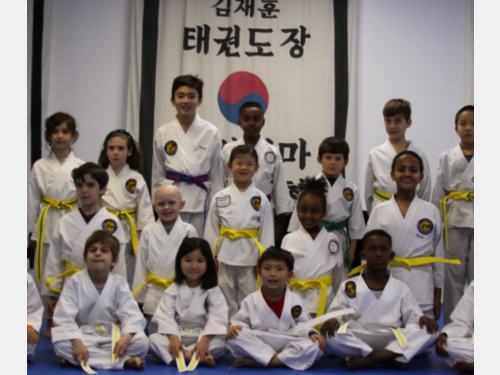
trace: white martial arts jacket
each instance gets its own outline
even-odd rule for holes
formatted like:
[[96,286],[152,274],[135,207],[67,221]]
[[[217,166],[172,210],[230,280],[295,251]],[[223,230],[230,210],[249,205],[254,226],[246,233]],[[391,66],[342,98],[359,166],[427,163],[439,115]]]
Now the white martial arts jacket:
[[[272,201],[277,215],[293,211],[293,206],[290,197],[284,170],[282,157],[277,147],[266,142],[264,138],[261,136],[255,147],[258,155],[259,163],[259,169],[252,179],[256,187],[260,190],[267,196],[272,196]],[[221,167],[224,184],[218,191],[232,183],[233,177],[232,172],[228,169],[227,164],[229,161],[231,152],[236,146],[245,145],[243,137],[238,140],[224,145],[221,155]]]
[[[390,200],[377,205],[370,216],[366,228],[367,232],[376,229],[383,229],[392,236],[392,248],[397,258],[406,258],[427,257],[431,256],[444,258],[444,252],[442,232],[443,226],[440,213],[435,206],[415,196],[405,216],[403,217],[394,196]],[[390,267],[393,277],[404,282],[409,287],[423,311],[433,308],[434,294],[434,288],[443,288],[444,280],[444,263],[433,263],[426,265],[407,269],[401,266]]]
[[[141,174],[131,169],[127,163],[117,177],[110,164],[107,169],[109,177],[106,192],[101,198],[102,206],[115,211],[127,211],[136,209],[136,215],[132,217],[136,224],[136,230],[141,231],[145,226],[154,222],[154,218],[151,201],[148,189],[144,179]],[[131,235],[130,220],[126,218],[121,220],[126,244],[130,241]]]
[[[388,140],[380,146],[375,148],[370,151],[368,161],[365,179],[365,197],[368,214],[370,215],[374,207],[383,201],[374,195],[376,189],[388,194],[394,195],[397,190],[396,184],[392,179],[390,174],[393,160],[397,154],[392,144]],[[415,147],[412,141],[408,141],[408,145],[407,150],[417,153],[422,159],[424,167],[423,172],[424,176],[422,181],[417,188],[417,195],[422,199],[426,201],[430,201],[431,195],[431,177],[429,164],[425,155],[421,150]]]
[[[206,224],[204,237],[213,249],[220,232],[222,226],[232,229],[259,229],[259,235],[257,239],[265,249],[274,245],[274,223],[271,204],[264,193],[256,188],[253,182],[245,192],[240,192],[234,183],[217,193],[212,200]],[[237,266],[255,266],[260,255],[258,248],[253,239],[241,238],[233,239],[221,237],[218,243],[218,250],[217,259],[225,264]]]
[[[432,196],[432,202],[441,212],[440,201],[453,191],[469,193],[474,193],[474,156],[469,163],[464,155],[460,145],[459,145],[442,153],[439,158],[436,181]],[[474,228],[474,201],[447,199],[446,204],[447,222],[449,227],[463,227]]]
[[202,119],[197,115],[186,134],[177,119],[159,128],[155,135],[152,180],[152,194],[159,187],[165,184],[174,184],[172,180],[166,179],[166,171],[181,173],[185,175],[197,177],[208,174],[208,181],[204,182],[210,194],[208,200],[206,192],[195,184],[180,182],[176,184],[181,190],[182,196],[186,203],[183,212],[200,213],[205,211],[205,201],[209,202],[214,193],[212,191],[213,185],[222,186],[222,179],[220,173],[220,154],[222,143],[218,129],[212,124]]
[[[65,264],[68,262],[75,268],[80,269],[87,268],[84,259],[84,251],[85,243],[89,236],[97,230],[103,230],[115,236],[118,240],[120,244],[120,250],[118,262],[113,268],[112,272],[126,278],[125,257],[125,244],[123,230],[120,223],[115,216],[109,213],[103,206],[95,215],[87,225],[78,208],[76,208],[69,214],[64,216],[59,223],[55,230],[50,243],[50,249],[44,271],[43,276],[44,284],[42,287],[42,295],[55,296],[59,296],[59,293],[50,290],[45,286],[45,282],[66,272]],[[63,284],[63,278],[60,278],[50,283],[50,287],[58,290],[62,290]],[[68,278],[64,278],[64,283],[66,283]]]
[[203,332],[202,336],[211,335],[226,335],[228,327],[228,309],[226,301],[218,286],[205,290],[200,287],[190,289],[184,280],[181,284],[173,283],[170,287],[166,289],[153,318],[153,322],[158,324],[158,333],[163,334],[171,334],[180,337],[181,333],[189,330],[190,333],[196,333]]
[[[170,279],[175,277],[175,261],[178,249],[184,238],[198,236],[196,230],[191,224],[183,222],[180,215],[168,235],[160,219],[144,228],[139,243],[139,247],[135,269],[133,285],[133,292],[146,281],[149,273],[154,275],[161,279]],[[165,291],[162,287],[156,285],[146,284],[135,296],[137,301],[144,304],[143,309],[145,314],[153,315]]]
[[442,333],[446,333],[449,338],[468,338],[473,337],[474,333],[474,280],[469,285],[465,293],[453,311],[450,318],[453,321],[443,328]]
[[27,325],[32,326],[35,331],[40,332],[40,329],[42,322],[44,308],[39,294],[35,283],[31,275],[28,272],[27,277]]
[[143,332],[146,324],[145,320],[136,302],[133,298],[126,280],[120,276],[110,273],[100,295],[85,268],[70,278],[64,287],[57,304],[54,314],[54,327],[52,331],[52,343],[64,340],[83,339],[84,334],[90,334],[104,331],[108,334],[111,323],[119,325],[121,334]]
[[[294,260],[294,277],[300,281],[306,281],[332,275],[332,285],[327,286],[327,295],[325,307],[328,307],[333,299],[341,282],[344,278],[344,269],[343,256],[339,239],[335,234],[327,232],[323,226],[314,241],[310,235],[301,224],[297,231],[287,234],[284,238],[282,244],[282,248],[292,253]],[[303,300],[308,312],[317,313],[321,289],[309,289],[304,291],[295,288],[291,290]]]
[[[38,232],[38,223],[39,215],[46,206],[42,202],[42,197],[45,196],[61,201],[66,201],[76,199],[76,190],[72,175],[72,171],[85,163],[74,156],[73,151],[69,154],[62,166],[59,163],[56,156],[51,152],[49,155],[37,161],[33,166],[28,184],[28,232],[32,232],[31,239],[37,240]],[[52,208],[47,211],[45,222],[44,243],[49,244],[53,232],[60,219],[72,210],[68,209],[62,210]]]

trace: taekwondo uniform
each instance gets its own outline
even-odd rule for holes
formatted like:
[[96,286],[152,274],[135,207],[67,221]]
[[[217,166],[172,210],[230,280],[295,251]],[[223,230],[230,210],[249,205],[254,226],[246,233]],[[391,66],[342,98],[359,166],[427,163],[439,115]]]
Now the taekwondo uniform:
[[[375,148],[370,151],[368,161],[365,178],[365,197],[368,214],[371,215],[373,208],[384,201],[388,200],[396,193],[397,189],[395,182],[391,179],[391,167],[394,158],[397,154],[391,143],[388,140],[380,146]],[[408,141],[408,145],[407,150],[417,153],[422,159],[424,168],[423,172],[424,176],[422,181],[417,188],[417,194],[419,198],[425,201],[430,201],[431,195],[431,177],[429,164],[425,155],[421,150],[415,147],[412,141]]]
[[71,275],[82,269],[87,268],[84,259],[84,251],[85,243],[89,236],[97,230],[103,230],[115,236],[118,240],[120,244],[120,249],[118,262],[113,268],[112,272],[126,278],[125,255],[125,244],[123,230],[120,223],[115,216],[102,207],[95,215],[87,225],[80,211],[76,209],[62,218],[55,230],[51,240],[49,253],[46,265],[44,271],[44,284],[42,287],[42,295],[58,297],[63,287],[63,278],[65,284]]
[[[42,322],[44,308],[38,291],[35,283],[31,275],[27,273],[27,325],[32,327],[40,335],[40,329]],[[27,360],[34,361],[35,357],[35,351],[37,344],[27,344]]]
[[[126,280],[110,272],[101,293],[97,290],[90,277],[86,268],[76,274],[65,284],[54,313],[54,327],[52,331],[52,340],[56,354],[74,365],[81,365],[73,359],[73,344],[71,340],[82,339],[89,353],[88,366],[99,369],[122,369],[126,360],[132,357],[139,357],[144,361],[148,348],[148,340],[144,332],[145,320],[137,304],[133,298]],[[125,355],[121,357],[113,356],[114,346],[121,336],[128,333],[135,333]]]
[[445,226],[446,254],[448,258],[458,259],[463,263],[459,266],[446,266],[445,271],[444,292],[444,302],[443,311],[445,324],[451,323],[450,316],[463,294],[466,281],[470,283],[474,278],[474,157],[468,162],[461,149],[460,145],[441,153],[438,164],[437,176],[432,197],[432,202],[441,212]]
[[[256,187],[260,190],[271,200],[277,215],[294,211],[290,196],[284,171],[283,160],[278,148],[266,142],[264,138],[260,136],[259,140],[255,146],[258,156],[259,169],[252,179]],[[238,140],[224,145],[221,155],[221,166],[224,185],[217,189],[216,192],[228,186],[232,183],[233,177],[232,172],[228,170],[227,163],[229,162],[231,151],[236,147],[245,144],[243,137]]]
[[459,302],[451,315],[451,323],[446,325],[441,333],[447,333],[447,344],[446,349],[450,356],[444,360],[453,368],[453,361],[461,359],[470,362],[474,362],[474,280],[468,287],[464,295]]
[[[245,192],[240,192],[236,186],[232,184],[215,195],[211,203],[204,237],[212,247],[219,263],[218,275],[220,288],[228,304],[230,318],[237,312],[243,299],[257,289],[257,284],[254,269],[262,252],[269,247],[274,245],[274,224],[271,205],[266,196],[252,183]],[[241,237],[241,230],[247,231],[251,236]],[[225,230],[230,230],[225,234]]]
[[294,258],[294,277],[290,282],[289,286],[292,292],[299,296],[304,302],[304,304],[309,312],[318,316],[323,315],[325,310],[331,303],[338,289],[340,284],[345,278],[343,259],[340,242],[336,235],[332,233],[328,233],[323,226],[314,240],[311,236],[301,224],[298,230],[287,235],[283,238],[282,248],[290,252]]
[[374,350],[380,351],[386,349],[401,355],[395,360],[405,363],[411,360],[414,356],[424,352],[435,344],[438,334],[431,335],[427,333],[426,327],[420,328],[419,319],[423,314],[417,302],[414,298],[409,288],[390,274],[389,279],[380,296],[376,297],[374,293],[366,284],[362,275],[353,278],[343,282],[332,304],[328,309],[328,313],[342,309],[353,308],[355,313],[338,317],[340,327],[335,333],[334,337],[327,338],[327,351],[331,353],[344,358],[350,355],[360,355],[365,357]]
[[121,223],[123,228],[126,246],[125,249],[125,261],[127,272],[127,280],[130,287],[132,287],[138,243],[137,235],[137,231],[140,231],[149,224],[154,223],[154,218],[150,196],[147,186],[141,174],[131,168],[126,164],[117,177],[110,164],[107,169],[109,180],[105,194],[101,198],[102,206],[106,207],[108,211],[117,216]]
[[223,185],[220,173],[220,154],[222,142],[218,129],[212,124],[197,115],[186,134],[177,119],[159,128],[155,135],[152,180],[152,194],[159,187],[165,184],[176,184],[181,190],[182,196],[186,203],[184,209],[180,214],[183,220],[193,225],[199,235],[203,237],[207,205],[214,193],[212,187]]
[[237,337],[228,341],[228,347],[235,358],[250,357],[266,367],[274,355],[278,352],[278,358],[287,366],[295,370],[305,370],[310,367],[323,355],[323,351],[319,349],[318,342],[312,342],[309,336],[317,332],[314,328],[306,327],[299,330],[297,335],[291,335],[286,333],[300,323],[304,323],[310,320],[310,316],[301,299],[286,288],[282,312],[280,318],[273,312],[263,297],[261,290],[256,291],[244,299],[238,312],[231,320],[231,326],[240,325],[244,328],[239,331]]
[[182,343],[186,350],[191,351],[202,336],[214,335],[209,344],[208,350],[214,359],[221,357],[225,352],[226,344],[226,337],[228,326],[228,311],[226,301],[220,290],[217,286],[207,290],[203,290],[200,286],[190,289],[184,280],[181,284],[174,283],[165,291],[152,320],[158,325],[158,333],[149,336],[151,349],[161,358],[164,363],[169,364],[173,359],[169,352],[169,340],[167,335],[176,335]]

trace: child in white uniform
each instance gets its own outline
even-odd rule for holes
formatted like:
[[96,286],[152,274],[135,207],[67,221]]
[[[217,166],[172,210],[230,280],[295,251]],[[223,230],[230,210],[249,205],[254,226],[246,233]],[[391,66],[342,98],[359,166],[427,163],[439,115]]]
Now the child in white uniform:
[[[384,144],[371,150],[369,155],[365,181],[365,197],[368,214],[370,215],[374,207],[383,202],[389,200],[396,191],[396,186],[390,177],[391,163],[395,156],[399,153],[405,150],[416,152],[421,158],[426,171],[430,170],[426,156],[421,150],[415,147],[413,141],[407,141],[405,137],[406,129],[410,127],[412,123],[411,116],[411,103],[403,99],[392,99],[387,102],[383,110],[384,122],[389,138]],[[430,201],[431,193],[431,177],[429,172],[423,176],[418,189],[417,194],[419,198],[425,201]]]
[[148,348],[148,340],[144,332],[145,320],[133,298],[126,280],[120,276],[112,273],[111,269],[117,264],[121,246],[116,238],[105,231],[100,230],[93,233],[86,241],[83,256],[87,267],[73,276],[65,285],[54,313],[54,324],[52,340],[56,354],[61,357],[59,363],[64,364],[70,363],[78,366],[118,370],[125,368],[145,369],[145,358]]
[[[32,248],[36,249],[35,262],[35,267],[37,286],[40,290],[43,279],[43,271],[48,253],[50,241],[54,230],[62,217],[73,210],[77,206],[76,192],[71,172],[85,162],[75,157],[70,147],[78,138],[75,120],[71,115],[59,112],[45,119],[45,139],[51,150],[49,155],[35,162],[28,184],[28,222],[27,227],[31,235],[30,244]],[[47,321],[47,330],[43,337],[50,337],[50,329],[53,325],[50,317]],[[47,306],[48,298],[42,297],[47,312]]]
[[211,367],[215,367],[215,360],[225,354],[226,340],[225,334],[228,326],[228,311],[225,299],[217,285],[217,273],[210,246],[205,240],[197,238],[186,238],[182,243],[177,254],[175,262],[175,281],[165,292],[152,320],[158,325],[158,332],[150,336],[150,347],[154,353],[153,357],[157,363],[163,362],[170,365],[181,351],[187,363],[195,355],[201,364]]
[[165,291],[174,281],[175,275],[175,261],[178,249],[185,237],[197,237],[196,229],[190,224],[183,222],[179,215],[185,203],[178,187],[173,185],[163,185],[155,191],[153,207],[159,218],[156,222],[145,227],[140,241],[133,285],[133,294],[137,301],[144,304],[143,311],[148,321],[149,335],[157,332],[157,325],[151,322],[152,318]]
[[39,338],[39,333],[42,322],[44,308],[38,291],[35,283],[29,272],[27,275],[27,361],[34,361],[35,357],[35,351]]
[[328,311],[328,313],[353,307],[355,313],[325,321],[321,329],[322,335],[326,337],[328,352],[345,358],[348,371],[371,368],[380,363],[403,369],[414,356],[425,351],[433,346],[437,338],[438,326],[436,322],[427,316],[423,316],[418,304],[405,284],[394,278],[387,268],[389,261],[394,258],[391,236],[382,229],[367,232],[363,239],[362,259],[366,260],[367,268],[360,276],[344,281]]
[[147,225],[155,222],[149,192],[145,181],[141,174],[137,172],[142,162],[142,155],[138,145],[131,134],[124,130],[119,129],[111,132],[106,136],[99,158],[98,164],[107,170],[109,177],[106,193],[101,198],[103,205],[120,220],[123,228],[126,242],[125,255],[125,262],[127,270],[127,280],[130,287],[132,287],[138,244],[142,229]]
[[285,236],[282,245],[283,249],[290,251],[294,257],[295,263],[294,277],[289,284],[290,289],[302,299],[308,311],[317,316],[323,315],[325,310],[330,304],[337,291],[340,284],[345,277],[342,248],[339,239],[334,233],[330,233],[320,224],[327,212],[327,198],[328,188],[326,179],[322,177],[317,179],[308,177],[298,185],[300,192],[296,210],[300,224],[299,229]]
[[445,235],[446,257],[461,260],[461,266],[445,266],[444,297],[443,311],[445,324],[451,323],[450,315],[463,294],[465,283],[474,280],[474,106],[469,105],[460,109],[456,115],[455,122],[455,130],[461,141],[459,145],[442,153],[439,158],[436,182],[433,192],[432,203],[436,205],[442,214],[445,227]]
[[251,146],[246,145],[236,146],[232,151],[228,167],[234,175],[233,184],[217,193],[211,203],[205,233],[205,238],[212,247],[219,266],[219,286],[227,301],[229,308],[229,319],[233,316],[239,309],[244,298],[257,289],[256,267],[259,256],[267,248],[274,245],[274,228],[271,205],[265,194],[255,187],[252,178],[259,168],[257,151]]
[[193,225],[199,235],[203,237],[207,205],[214,193],[213,186],[222,186],[220,171],[220,154],[222,143],[219,131],[214,125],[202,119],[197,115],[196,110],[202,103],[202,95],[203,81],[191,75],[178,76],[173,82],[171,102],[177,111],[177,117],[174,121],[159,128],[155,135],[152,180],[152,194],[160,186],[166,184],[175,184],[179,186],[186,203],[181,215],[182,220]]

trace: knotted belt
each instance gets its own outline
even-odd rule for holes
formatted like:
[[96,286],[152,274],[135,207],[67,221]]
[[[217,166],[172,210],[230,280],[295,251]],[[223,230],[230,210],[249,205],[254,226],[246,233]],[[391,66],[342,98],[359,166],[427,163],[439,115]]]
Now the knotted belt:
[[321,289],[316,318],[323,315],[325,310],[326,305],[327,293],[327,287],[332,285],[333,281],[332,274],[324,277],[316,279],[311,279],[306,281],[302,281],[297,279],[293,277],[288,285],[290,289],[299,289],[303,291],[310,289]]
[[446,201],[449,199],[455,200],[459,200],[462,199],[471,202],[475,201],[474,200],[474,193],[468,193],[464,192],[452,191],[450,194],[440,201],[440,205],[444,224],[444,229],[446,245],[449,254],[448,232],[446,208]]
[[148,276],[147,280],[143,283],[133,292],[133,296],[135,297],[135,296],[145,285],[149,283],[164,288],[162,289],[166,289],[174,282],[175,278],[176,277],[174,277],[167,279],[162,279],[149,272],[148,271]]
[[130,224],[131,230],[131,236],[132,246],[134,253],[134,254],[137,258],[138,241],[138,238],[135,220],[132,218],[137,215],[137,208],[125,211],[115,211],[111,209],[107,208],[107,211],[112,214],[116,216],[119,220],[128,219]]
[[67,271],[53,278],[49,279],[45,282],[45,285],[51,290],[58,293],[61,293],[61,290],[60,290],[50,287],[50,285],[53,281],[58,279],[61,278],[69,277],[82,270],[82,269],[75,268],[71,263],[67,262],[66,261],[65,266],[65,267]]

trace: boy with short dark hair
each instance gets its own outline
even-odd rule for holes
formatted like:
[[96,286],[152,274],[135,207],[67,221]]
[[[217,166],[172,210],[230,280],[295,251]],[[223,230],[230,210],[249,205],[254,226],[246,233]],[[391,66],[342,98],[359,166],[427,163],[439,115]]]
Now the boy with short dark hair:
[[[325,178],[328,182],[327,207],[327,213],[321,223],[329,232],[333,233],[339,238],[344,256],[344,264],[349,272],[354,258],[357,241],[362,238],[365,230],[365,224],[362,211],[360,194],[356,185],[342,176],[343,169],[348,165],[349,157],[349,146],[347,142],[339,137],[326,137],[319,146],[317,161],[322,165],[322,170],[315,178]],[[296,211],[293,213],[289,228],[289,231],[294,231],[299,229],[300,225]]]
[[438,327],[436,321],[424,315],[406,284],[392,277],[387,268],[389,261],[394,258],[391,236],[383,230],[378,229],[366,233],[363,239],[363,250],[360,257],[366,261],[366,270],[360,275],[343,282],[328,312],[351,308],[356,311],[352,314],[343,316],[326,321],[321,328],[321,333],[327,340],[327,352],[346,358],[348,371],[371,368],[380,363],[403,369],[408,361],[416,355],[432,347],[437,338]]
[[73,171],[73,176],[75,183],[79,207],[63,217],[55,229],[51,239],[50,249],[43,275],[44,284],[42,288],[42,295],[50,296],[47,315],[51,317],[64,283],[66,283],[69,277],[85,267],[83,255],[85,242],[94,231],[101,229],[113,235],[120,241],[120,255],[117,263],[112,272],[126,278],[126,272],[124,260],[125,243],[123,231],[120,223],[113,214],[109,213],[105,208],[100,206],[100,197],[105,193],[108,177],[106,170],[94,163],[88,162]]
[[293,256],[287,251],[274,247],[269,247],[258,260],[259,274],[262,281],[262,288],[248,296],[244,299],[240,310],[231,320],[232,325],[228,332],[228,346],[232,354],[236,357],[235,366],[240,367],[256,366],[261,367],[271,367],[286,366],[296,370],[305,370],[312,366],[316,360],[321,357],[325,348],[325,343],[323,339],[314,328],[302,326],[296,335],[285,334],[281,335],[279,331],[287,332],[294,328],[297,324],[309,321],[310,317],[301,299],[290,291],[287,286],[287,282],[293,277]]
[[148,349],[148,340],[144,333],[145,320],[132,296],[127,282],[123,277],[110,273],[119,260],[119,254],[123,255],[119,241],[106,231],[97,230],[86,240],[84,251],[84,261],[87,267],[73,276],[65,285],[54,313],[54,326],[52,336],[55,352],[60,358],[61,365],[69,363],[86,368],[93,367],[101,369],[120,369],[124,367],[144,369],[145,363],[144,359]]
[[171,103],[176,108],[177,116],[174,121],[160,127],[154,136],[154,148],[152,182],[152,194],[154,194],[157,188],[165,184],[176,184],[180,188],[186,204],[181,214],[182,220],[193,225],[200,237],[203,237],[207,205],[215,192],[213,187],[222,185],[220,173],[220,154],[222,143],[218,129],[212,124],[200,118],[196,111],[202,103],[202,95],[203,81],[192,75],[184,75],[175,78],[172,87]]
[[[407,150],[414,151],[422,158],[425,172],[430,170],[426,156],[421,150],[415,147],[413,141],[407,141],[405,137],[406,131],[412,124],[411,115],[411,103],[403,99],[390,99],[383,108],[383,114],[386,131],[390,138],[383,144],[371,150],[369,154],[368,162],[365,179],[365,197],[368,214],[370,214],[375,206],[384,201],[389,200],[396,191],[396,186],[390,175],[392,162],[395,156],[401,152]],[[418,197],[423,200],[430,201],[431,193],[431,178],[430,173],[425,173],[417,191]]]

